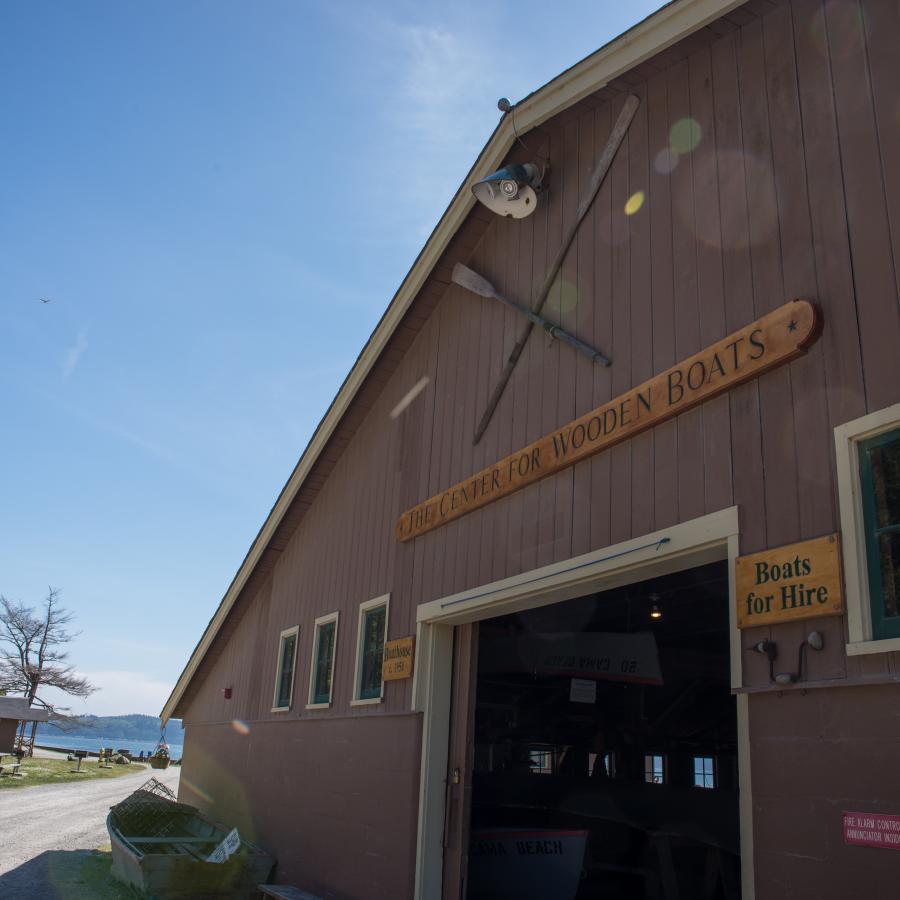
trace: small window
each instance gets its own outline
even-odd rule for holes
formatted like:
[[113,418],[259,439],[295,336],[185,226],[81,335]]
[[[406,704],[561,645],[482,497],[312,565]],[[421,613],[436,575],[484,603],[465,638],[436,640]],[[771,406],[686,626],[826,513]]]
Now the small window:
[[375,703],[381,701],[383,693],[382,669],[384,645],[387,631],[387,623],[389,596],[385,596],[361,604],[360,611],[357,652],[355,697],[352,703]]
[[841,529],[841,541],[848,636],[847,655],[857,655],[900,651],[900,403],[837,426],[835,430],[835,454]]
[[602,755],[602,760],[599,754],[591,752],[588,758],[588,775],[595,777],[605,777],[611,779],[615,777],[614,757],[612,753],[606,753]]
[[715,788],[715,765],[713,757],[694,757],[694,785],[697,787],[710,789]]
[[285,711],[291,709],[299,625],[281,632],[277,660],[275,689],[273,705],[273,711]]
[[608,778],[614,778],[616,775],[615,762],[613,753],[606,753],[603,757],[603,765]]
[[554,769],[553,762],[553,753],[551,749],[537,748],[529,749],[529,763],[531,774],[553,774]]
[[309,702],[308,707],[320,707],[330,705],[332,698],[338,616],[337,612],[315,620],[311,669]]
[[860,481],[873,639],[900,638],[900,429],[895,429],[858,443]]
[[665,758],[661,755],[645,755],[645,782],[652,784],[665,784]]

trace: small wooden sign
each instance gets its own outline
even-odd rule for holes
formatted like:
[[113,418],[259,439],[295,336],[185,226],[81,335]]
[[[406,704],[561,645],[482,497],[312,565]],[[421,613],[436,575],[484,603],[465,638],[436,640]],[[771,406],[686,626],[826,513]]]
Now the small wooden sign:
[[397,680],[409,678],[413,675],[414,661],[414,636],[409,636],[384,643],[384,648],[382,677],[384,681]]
[[737,615],[738,628],[745,628],[815,617],[837,615],[843,613],[839,536],[835,534],[738,558],[735,563]]
[[796,300],[786,304],[665,371],[468,478],[403,513],[395,527],[396,537],[404,542],[447,523],[608,448],[802,355],[821,333],[821,321],[815,306],[806,300]]

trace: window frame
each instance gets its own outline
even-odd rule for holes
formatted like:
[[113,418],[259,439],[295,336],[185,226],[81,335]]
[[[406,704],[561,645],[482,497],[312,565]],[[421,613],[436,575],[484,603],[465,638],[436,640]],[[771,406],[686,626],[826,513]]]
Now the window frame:
[[[718,761],[715,755],[700,754],[692,756],[693,768],[693,787],[700,790],[713,790],[718,789]],[[698,784],[697,779],[698,775],[705,781],[707,777],[711,779],[711,784]],[[706,771],[705,761],[710,762],[709,772]],[[697,763],[701,762],[700,772],[697,771]]]
[[[339,610],[315,619],[314,624],[310,668],[309,688],[306,709],[323,709],[328,708],[332,705],[334,690],[334,678],[337,650]],[[324,702],[315,701],[315,689],[316,671],[318,659],[319,639],[322,626],[334,622],[334,643],[331,664],[331,682],[328,700]]]
[[[658,752],[645,752],[644,757],[644,775],[643,782],[647,784],[656,785],[665,785],[669,783],[669,766],[667,754]],[[660,781],[648,780],[647,775],[652,774],[655,780],[655,762],[658,758],[661,762]],[[650,768],[648,769],[648,760]]]
[[900,651],[900,637],[874,638],[868,550],[859,454],[860,444],[871,439],[900,428],[900,402],[836,427],[834,431],[840,519],[845,602],[849,638],[845,648],[848,656]]
[[[294,692],[296,681],[296,670],[299,641],[300,625],[295,625],[280,632],[276,651],[274,688],[271,713],[289,712],[293,706]],[[291,635],[295,637],[291,673],[290,694],[288,706],[278,706],[284,643]]]
[[615,778],[615,756],[613,751],[606,750],[605,752],[599,753],[592,751],[588,753],[588,776],[592,778],[597,760],[601,758],[603,766],[607,774],[606,777],[611,780]]
[[530,769],[529,775],[551,775],[557,773],[559,765],[558,752],[556,748],[552,746],[540,745],[531,745],[528,749],[528,753]]
[[[871,463],[862,459],[864,451],[884,444],[900,441],[900,426],[858,442],[857,447],[860,471],[860,490],[863,514],[865,537],[865,549],[869,586],[870,614],[872,618],[872,635],[874,640],[900,638],[900,617],[889,620],[883,614],[883,603],[881,599],[884,588],[876,532],[884,529],[877,529],[874,474]],[[879,596],[879,604],[873,603],[873,592]],[[892,524],[889,528],[894,531],[898,530],[898,524]]]
[[382,675],[380,690],[378,697],[368,698],[361,698],[362,687],[361,683],[362,677],[364,626],[366,613],[381,606],[385,607],[384,644],[388,642],[388,636],[390,604],[390,594],[389,593],[371,599],[360,604],[359,608],[354,677],[353,697],[350,702],[350,706],[362,706],[382,703],[384,698],[384,680]]

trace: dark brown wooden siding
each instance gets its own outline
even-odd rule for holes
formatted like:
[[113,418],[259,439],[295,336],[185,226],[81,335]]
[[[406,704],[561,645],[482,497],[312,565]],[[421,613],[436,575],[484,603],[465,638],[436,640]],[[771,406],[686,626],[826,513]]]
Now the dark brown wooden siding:
[[753,765],[753,823],[757,900],[783,900],[787,898],[835,900],[863,897],[891,900],[897,893],[897,852],[843,844],[842,812],[888,812],[898,808],[897,782],[889,770],[898,745],[897,724],[887,710],[896,709],[898,686],[880,685],[863,688],[858,687],[754,696],[750,716],[751,750]]
[[[611,356],[613,365],[603,369],[535,330],[481,443],[472,446],[473,429],[522,323],[517,313],[449,284],[345,447],[231,635],[220,639],[217,660],[197,687],[189,720],[278,718],[270,710],[278,633],[300,624],[295,716],[373,715],[410,709],[410,681],[389,683],[382,707],[351,707],[359,603],[390,593],[389,638],[414,633],[416,604],[738,504],[744,553],[838,530],[833,434],[835,425],[900,400],[895,356],[900,334],[894,249],[900,233],[900,177],[893,162],[900,140],[895,94],[900,62],[885,41],[899,23],[896,3],[866,0],[862,7],[799,0],[729,15],[722,33],[685,55],[669,50],[621,85],[643,102],[545,307],[547,315]],[[652,431],[408,543],[397,543],[392,526],[400,512],[796,296],[814,299],[824,311],[825,333],[806,357],[659,426]],[[526,220],[492,219],[467,261],[513,298],[531,301],[626,94],[608,87],[526,137],[552,164],[548,187],[535,214]],[[314,618],[340,611],[333,708],[306,713]],[[847,660],[842,652],[842,619],[823,620],[827,650],[810,658],[811,678],[893,672],[900,661],[895,653]],[[689,121],[697,142],[672,168],[666,156],[672,130]],[[428,386],[397,419],[389,415],[401,397],[424,376]],[[765,681],[764,667],[748,660],[747,684]],[[782,640],[800,636],[809,623],[780,626]],[[626,201],[639,191],[645,198],[636,213],[625,215]],[[232,701],[221,699],[226,682],[234,688]]]
[[[381,706],[351,707],[359,603],[390,592],[389,639],[414,633],[416,605],[737,504],[745,553],[839,530],[832,429],[843,422],[900,401],[897,252],[900,248],[900,121],[898,107],[900,14],[895,0],[772,3],[756,0],[646,63],[524,137],[532,151],[550,158],[548,187],[534,216],[517,222],[473,213],[411,312],[400,342],[382,362],[320,477],[280,531],[277,553],[244,596],[183,704],[189,724],[303,722],[403,714],[411,708],[411,681],[388,682]],[[608,451],[404,545],[392,533],[400,512],[795,297],[814,299],[824,312],[825,332],[808,355]],[[532,301],[627,92],[641,97],[636,119],[565,262],[545,314],[612,357],[609,369],[594,365],[535,330],[480,445],[472,446],[472,432],[522,324],[517,313],[448,284],[449,266],[462,258],[519,302]],[[825,633],[825,651],[809,656],[810,680],[900,674],[900,653],[846,658],[843,618],[779,625],[778,640],[794,647],[813,625]],[[314,618],[340,611],[332,708],[306,711]],[[300,625],[294,709],[285,715],[270,712],[279,631]],[[696,136],[696,146],[671,165],[667,150],[674,127]],[[745,684],[767,684],[765,660],[745,654]],[[424,376],[428,386],[401,415],[391,419],[393,406]],[[745,645],[770,635],[768,628],[743,633]],[[625,204],[639,191],[644,201],[630,217]]]
[[410,713],[399,716],[379,716],[358,724],[344,719],[306,723],[285,720],[252,724],[243,732],[211,725],[188,726],[179,798],[206,811],[217,820],[239,828],[242,837],[261,846],[278,859],[277,882],[298,885],[323,900],[354,898],[361,900],[397,900],[411,897],[414,871],[420,728],[417,716]]

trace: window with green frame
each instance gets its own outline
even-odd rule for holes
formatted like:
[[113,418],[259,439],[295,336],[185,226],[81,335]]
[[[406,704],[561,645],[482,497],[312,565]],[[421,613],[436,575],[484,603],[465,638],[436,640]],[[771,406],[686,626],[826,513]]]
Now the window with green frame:
[[358,698],[362,700],[380,698],[382,693],[382,671],[387,605],[383,604],[366,610],[362,613],[360,654],[361,654],[360,678]]
[[287,709],[291,707],[294,676],[294,670],[298,629],[294,629],[281,634],[278,663],[275,698],[275,709]]
[[877,639],[900,637],[900,429],[895,429],[858,443],[861,494],[866,544],[866,558],[872,621],[872,638]]
[[314,658],[313,682],[311,694],[311,703],[316,704],[326,704],[331,702],[337,622],[336,617],[327,621],[318,623],[316,627]]

